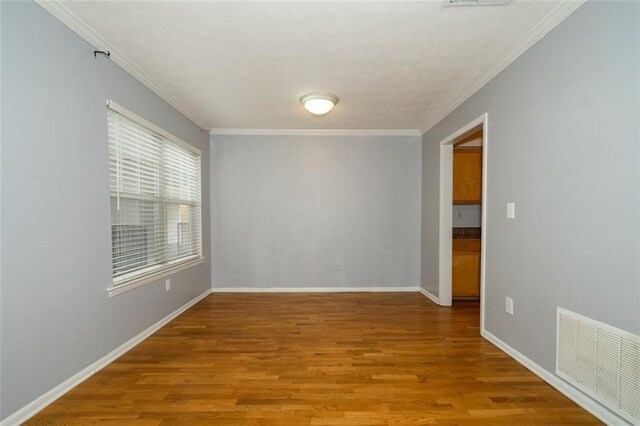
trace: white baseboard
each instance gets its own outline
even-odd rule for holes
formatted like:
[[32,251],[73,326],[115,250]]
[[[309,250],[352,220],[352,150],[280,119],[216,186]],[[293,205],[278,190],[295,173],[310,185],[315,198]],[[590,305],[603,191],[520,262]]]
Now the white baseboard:
[[484,328],[480,334],[485,338],[553,387],[600,420],[608,425],[615,426],[630,425],[628,422],[563,380],[534,362],[530,359],[498,338]]
[[57,386],[20,409],[0,422],[0,426],[10,426],[19,425],[25,422],[76,386],[127,352],[175,318],[211,293],[211,289],[207,289],[206,291],[151,326],[103,357],[74,375]]
[[419,292],[419,287],[415,287],[267,287],[263,288],[259,287],[212,287],[212,292],[215,293],[298,293],[304,293],[325,292],[329,293],[334,292]]
[[439,298],[434,295],[426,290],[422,288],[419,288],[419,292],[432,301],[437,304],[440,305],[440,303]]

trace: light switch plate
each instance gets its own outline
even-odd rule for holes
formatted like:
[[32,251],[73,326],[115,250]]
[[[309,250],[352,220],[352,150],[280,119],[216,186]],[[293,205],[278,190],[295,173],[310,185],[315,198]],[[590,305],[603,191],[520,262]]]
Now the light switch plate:
[[171,281],[172,280],[168,279],[165,281],[166,291],[169,291],[171,288]]
[[507,218],[510,219],[514,219],[515,217],[515,204],[514,202],[511,202],[507,203]]
[[513,299],[509,297],[506,297],[505,300],[506,305],[505,308],[506,312],[512,315],[514,315],[514,308]]

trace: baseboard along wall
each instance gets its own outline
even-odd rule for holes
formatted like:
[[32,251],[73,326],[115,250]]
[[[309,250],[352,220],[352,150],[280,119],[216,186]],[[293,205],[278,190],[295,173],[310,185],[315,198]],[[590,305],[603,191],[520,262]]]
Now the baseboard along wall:
[[560,392],[600,420],[608,425],[615,426],[632,425],[602,405],[573,386],[569,384],[553,373],[548,371],[485,329],[481,330],[481,336],[496,346],[508,355]]
[[361,287],[263,287],[212,287],[212,293],[291,293],[338,292],[418,292],[420,288],[416,286],[396,287],[366,287]]
[[16,426],[22,424],[72,389],[136,346],[172,320],[210,294],[212,290],[208,289],[206,291],[171,313],[109,353],[72,376],[52,389],[9,416],[0,422],[0,426]]
[[[257,293],[312,292],[419,292],[433,302],[439,304],[438,298],[429,292],[419,287],[347,287],[343,288],[329,287],[285,288],[280,287],[265,288],[239,287],[237,288],[213,288],[206,291],[162,319],[100,359],[93,363],[0,422],[0,426],[16,426],[22,424],[79,384],[127,352],[175,318],[211,293],[234,292],[242,293],[251,292]],[[627,425],[630,424],[591,398],[534,362],[518,351],[510,346],[484,328],[481,332],[482,337],[489,341],[557,390],[602,421],[609,425]]]

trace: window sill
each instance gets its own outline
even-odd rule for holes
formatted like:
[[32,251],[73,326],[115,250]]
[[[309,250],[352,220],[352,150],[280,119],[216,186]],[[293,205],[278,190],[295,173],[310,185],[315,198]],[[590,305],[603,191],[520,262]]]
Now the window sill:
[[195,259],[179,262],[172,266],[138,277],[126,281],[113,286],[106,289],[109,297],[113,297],[158,280],[181,271],[204,263],[205,259],[203,256]]

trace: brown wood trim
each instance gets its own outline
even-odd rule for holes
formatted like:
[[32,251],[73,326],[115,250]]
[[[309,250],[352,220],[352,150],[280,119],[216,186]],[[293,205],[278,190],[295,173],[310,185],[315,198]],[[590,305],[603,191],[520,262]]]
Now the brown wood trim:
[[475,140],[479,138],[483,139],[483,130],[481,129],[471,134],[453,143],[455,144],[452,145],[457,146]]
[[482,152],[483,148],[484,147],[454,147],[454,152],[457,153],[464,153],[462,154],[469,153],[473,153]]
[[480,200],[453,200],[453,204],[456,205],[475,205],[480,204],[483,202]]

